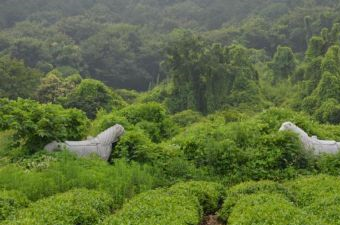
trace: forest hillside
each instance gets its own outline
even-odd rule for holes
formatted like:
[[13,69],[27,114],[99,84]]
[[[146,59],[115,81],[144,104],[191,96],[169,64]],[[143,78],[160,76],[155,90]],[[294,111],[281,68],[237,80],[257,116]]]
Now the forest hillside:
[[172,0],[57,0],[2,0],[0,4],[0,225],[303,225],[338,225],[340,218],[340,0]]

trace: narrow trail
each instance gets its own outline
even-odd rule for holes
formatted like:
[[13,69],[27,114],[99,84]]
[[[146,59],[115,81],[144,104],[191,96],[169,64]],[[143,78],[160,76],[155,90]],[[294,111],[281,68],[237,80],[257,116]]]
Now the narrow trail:
[[224,225],[217,219],[219,218],[215,215],[207,215],[209,216],[205,216],[202,223],[199,225]]

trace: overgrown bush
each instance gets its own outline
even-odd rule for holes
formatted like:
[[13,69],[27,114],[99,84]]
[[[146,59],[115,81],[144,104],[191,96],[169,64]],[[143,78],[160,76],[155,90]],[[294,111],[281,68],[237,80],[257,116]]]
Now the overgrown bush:
[[134,129],[136,130],[131,130],[128,132],[123,136],[122,136],[120,140],[115,147],[112,154],[113,158],[125,158],[129,160],[129,161],[133,160],[138,162],[145,163],[155,158],[154,154],[156,153],[156,146],[145,134],[141,129]]
[[96,115],[96,119],[92,121],[90,131],[89,129],[89,134],[93,136],[95,136],[100,133],[116,124],[119,124],[123,126],[125,130],[129,130],[132,129],[132,126],[125,117],[120,115],[116,112],[107,113],[105,110],[99,110]]
[[58,224],[69,225],[76,225],[80,224],[85,225],[91,225],[98,224],[106,216],[111,213],[116,206],[110,195],[104,192],[85,190],[87,189],[74,189],[74,190],[37,201],[25,209],[16,214],[16,216],[9,220],[4,222],[3,224],[12,225],[25,225],[29,224],[42,225],[54,225]]
[[120,110],[118,114],[125,117],[130,123],[138,127],[143,129],[148,135],[152,141],[158,143],[165,139],[172,137],[177,132],[177,128],[170,118],[165,107],[158,103],[152,102],[147,103],[142,103],[131,105]]
[[97,115],[97,119],[93,121],[92,125],[91,134],[95,135],[96,133],[100,132],[117,123],[118,123],[124,126],[125,130],[130,131],[128,132],[142,129],[145,133],[153,142],[158,143],[171,137],[177,134],[178,129],[175,123],[171,119],[167,112],[166,108],[160,104],[153,102],[147,103],[140,103],[131,105],[124,108],[120,110],[114,111],[108,114],[103,111],[99,111]]
[[[80,159],[66,152],[56,153],[56,160],[51,161],[48,157],[46,162],[41,170],[42,161],[35,165],[26,161],[24,166],[20,161],[18,165],[13,164],[0,168],[0,188],[8,190],[18,190],[25,194],[29,199],[33,201],[75,188],[85,188],[99,190],[103,190],[110,194],[112,199],[118,204],[122,204],[126,198],[130,198],[139,193],[153,188],[159,184],[157,172],[149,166],[141,166],[136,163],[127,163],[125,160],[115,161],[113,165],[109,165],[105,162],[98,158]],[[27,169],[27,165],[31,165]]]
[[338,176],[340,173],[340,153],[335,153],[337,154],[324,154],[320,156],[316,162],[318,170],[322,173],[334,176]]
[[4,220],[13,216],[17,211],[28,206],[29,205],[29,201],[26,196],[21,193],[17,191],[11,191],[1,190],[0,193],[0,221]]
[[0,129],[5,130],[10,129],[14,131],[14,138],[18,144],[21,143],[25,145],[29,150],[34,151],[39,150],[48,143],[54,140],[67,140],[65,139],[76,140],[81,139],[85,134],[88,124],[88,120],[83,112],[75,109],[65,109],[58,105],[48,104],[39,104],[38,102],[30,100],[19,99],[15,101],[11,101],[6,99],[0,99]]
[[6,156],[11,150],[13,142],[14,142],[13,137],[13,131],[7,130],[8,131],[4,131],[0,132],[0,156]]
[[338,124],[340,123],[340,105],[337,100],[333,99],[328,99],[328,100],[321,104],[321,106],[317,109],[315,113],[315,117],[321,122],[323,123]]
[[71,93],[66,97],[65,101],[62,101],[63,105],[69,108],[75,107],[84,111],[87,115],[91,119],[95,118],[96,114],[99,109],[104,109],[108,111],[114,109],[121,108],[126,105],[125,101],[121,97],[115,93],[108,87],[103,83],[99,81],[90,79],[85,79],[80,83],[78,87],[74,89],[72,93]]
[[185,127],[192,124],[200,121],[201,119],[202,121],[203,116],[198,112],[190,110],[186,110],[175,114],[172,116],[172,120],[181,127]]
[[[298,170],[307,169],[311,166],[312,156],[302,149],[298,137],[294,134],[287,132],[279,132],[278,130],[281,125],[275,117],[282,116],[272,112],[273,116],[266,112],[256,117],[251,119],[232,122],[226,122],[224,118],[216,113],[216,121],[214,117],[209,117],[210,121],[205,121],[194,124],[175,137],[171,142],[179,147],[188,159],[194,161],[198,167],[206,167],[216,174],[223,175],[229,174],[228,178],[233,182],[238,182],[243,180],[252,179],[258,180],[263,179],[275,179],[290,178],[295,176]],[[270,120],[275,118],[275,124]],[[288,113],[295,115],[292,111]],[[263,114],[267,114],[266,118]],[[285,121],[285,119],[280,120]]]

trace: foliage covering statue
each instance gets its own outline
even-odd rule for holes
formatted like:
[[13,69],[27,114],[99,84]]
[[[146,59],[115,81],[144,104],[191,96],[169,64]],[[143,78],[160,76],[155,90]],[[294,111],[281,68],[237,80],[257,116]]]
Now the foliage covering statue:
[[79,156],[86,156],[92,154],[96,154],[104,160],[108,160],[111,154],[112,150],[112,144],[118,141],[119,137],[124,134],[124,130],[123,126],[117,124],[99,134],[97,137],[93,138],[83,141],[72,141],[58,142],[54,141],[51,143],[45,146],[45,150],[52,152],[56,150],[65,149],[77,154]]
[[290,122],[286,122],[284,123],[283,123],[279,130],[282,131],[290,131],[294,133],[298,134],[300,140],[302,144],[306,150],[310,150],[315,154],[329,153],[332,154],[339,152],[340,148],[340,142],[338,142],[331,140],[320,140],[315,136],[310,137],[306,132],[294,124]]

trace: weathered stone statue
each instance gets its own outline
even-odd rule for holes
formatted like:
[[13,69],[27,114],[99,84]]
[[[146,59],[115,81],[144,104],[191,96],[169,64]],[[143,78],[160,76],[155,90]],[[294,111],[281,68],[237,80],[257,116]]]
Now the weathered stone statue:
[[306,150],[310,150],[316,154],[329,153],[334,154],[340,151],[340,142],[338,142],[331,140],[320,140],[315,136],[310,137],[306,132],[294,124],[290,122],[284,122],[279,130],[280,131],[291,131],[295,133],[299,136],[301,142]]
[[75,153],[79,156],[86,156],[92,154],[96,154],[104,160],[108,160],[110,156],[112,151],[112,147],[113,143],[117,142],[120,136],[122,136],[124,132],[124,128],[118,124],[100,133],[97,137],[93,138],[83,141],[73,141],[57,142],[55,141],[47,145],[46,145],[44,149],[50,152],[66,149],[71,152]]

